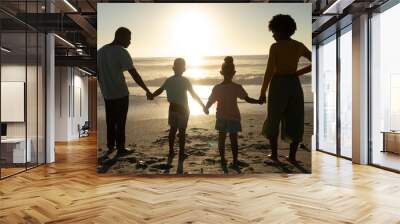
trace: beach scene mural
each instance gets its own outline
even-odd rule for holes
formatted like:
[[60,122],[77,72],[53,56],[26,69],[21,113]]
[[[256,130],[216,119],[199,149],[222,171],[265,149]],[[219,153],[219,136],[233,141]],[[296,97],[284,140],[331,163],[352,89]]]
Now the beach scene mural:
[[[291,140],[278,138],[277,158],[271,157],[272,150],[270,139],[263,132],[268,114],[269,100],[269,90],[266,91],[266,100],[262,100],[260,94],[265,77],[272,45],[277,42],[269,28],[269,23],[276,14],[289,15],[296,22],[296,30],[290,38],[311,51],[311,4],[271,4],[263,3],[243,4],[229,3],[197,4],[193,3],[143,4],[109,4],[98,4],[98,50],[114,41],[116,30],[120,27],[126,27],[131,33],[130,45],[125,49],[131,57],[134,67],[151,93],[150,95],[134,80],[128,70],[123,73],[129,93],[125,129],[125,147],[129,152],[122,155],[118,155],[118,150],[110,150],[107,135],[106,108],[105,98],[99,86],[97,95],[98,111],[98,172],[117,174],[182,174],[186,175],[219,174],[311,173],[311,140],[313,132],[313,100],[311,71],[298,76],[303,93],[304,105],[304,124],[303,137],[298,143],[295,160],[289,155],[291,150]],[[169,88],[165,81],[177,74],[177,58],[184,59],[184,71],[180,74],[190,85],[187,95],[187,122],[182,126],[180,121],[171,121],[176,111],[172,96],[175,86]],[[223,118],[221,106],[224,98],[220,98],[205,111],[206,103],[211,100],[215,87],[225,83],[237,85],[240,90],[244,90],[245,96],[238,95],[232,108],[239,108],[240,118],[232,122]],[[311,61],[306,57],[299,57],[296,69],[300,70],[311,65]],[[221,131],[226,137],[223,157],[221,153]],[[181,130],[184,136],[184,147],[180,146]],[[177,136],[171,151],[171,135]],[[282,90],[290,92],[291,86],[281,86]],[[202,102],[202,105],[190,92],[194,92]],[[231,96],[237,92],[219,94]],[[161,87],[159,95],[152,95]],[[176,132],[170,133],[176,124]],[[240,124],[240,129],[231,127]]]

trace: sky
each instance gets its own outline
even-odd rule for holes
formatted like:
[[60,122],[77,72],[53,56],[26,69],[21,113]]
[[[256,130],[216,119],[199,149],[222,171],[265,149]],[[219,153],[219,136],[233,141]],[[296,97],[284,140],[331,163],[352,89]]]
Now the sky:
[[98,11],[97,43],[98,49],[113,40],[115,30],[121,26],[126,27],[132,31],[132,40],[128,50],[133,57],[168,57],[238,55],[267,55],[270,46],[274,41],[271,33],[268,29],[268,22],[275,14],[288,14],[293,17],[297,24],[297,29],[292,38],[304,43],[310,50],[312,38],[311,3],[198,3],[99,3],[97,7]]

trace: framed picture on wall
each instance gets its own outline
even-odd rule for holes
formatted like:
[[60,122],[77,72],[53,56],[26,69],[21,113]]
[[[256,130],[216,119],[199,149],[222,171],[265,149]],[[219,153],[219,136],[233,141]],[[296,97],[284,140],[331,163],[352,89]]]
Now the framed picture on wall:
[[[104,4],[98,3],[98,50],[97,54],[99,91],[98,100],[98,171],[102,173],[133,174],[183,174],[187,175],[224,174],[302,173],[311,173],[311,137],[313,130],[313,95],[311,91],[311,4],[238,4],[228,3],[198,4],[194,3],[136,4]],[[279,76],[270,72],[275,65],[278,69]],[[283,115],[283,111],[292,111]]]

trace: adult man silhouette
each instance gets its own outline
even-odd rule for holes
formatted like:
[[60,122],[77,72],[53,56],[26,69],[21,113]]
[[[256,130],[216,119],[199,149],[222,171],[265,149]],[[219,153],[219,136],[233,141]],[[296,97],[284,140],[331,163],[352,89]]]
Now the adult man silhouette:
[[141,77],[133,65],[133,61],[129,53],[126,49],[131,44],[131,34],[130,30],[124,27],[121,27],[116,30],[114,39],[111,43],[104,46],[97,51],[98,81],[105,103],[107,131],[107,144],[108,150],[106,155],[108,155],[115,150],[115,145],[117,150],[117,156],[123,156],[129,154],[129,150],[125,149],[125,130],[126,118],[129,106],[129,92],[123,72],[128,71],[137,84],[145,90],[148,99],[152,99],[151,93],[143,81]]

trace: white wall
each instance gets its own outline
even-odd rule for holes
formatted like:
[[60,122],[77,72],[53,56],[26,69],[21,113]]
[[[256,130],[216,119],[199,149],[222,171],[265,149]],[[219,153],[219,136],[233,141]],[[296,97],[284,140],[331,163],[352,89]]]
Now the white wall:
[[55,108],[55,123],[56,127],[55,138],[56,141],[67,141],[79,138],[78,124],[82,126],[86,120],[88,122],[88,78],[81,72],[78,69],[70,67],[56,67],[56,75]]
[[56,75],[55,78],[55,141],[68,141],[68,132],[69,102],[68,104],[69,98],[68,93],[69,91],[70,77],[68,74],[68,67],[56,67],[55,70]]
[[[2,65],[1,68],[1,81],[12,81],[25,82],[26,69],[25,64],[23,65],[13,64],[15,65]],[[7,136],[10,137],[25,137],[25,122],[7,122]],[[34,68],[28,66],[28,67],[28,72]],[[7,110],[7,108],[1,108],[1,110]],[[34,94],[31,94],[27,93],[28,97],[29,96]]]
[[[22,113],[27,113],[26,121],[22,122],[7,122],[7,138],[24,138],[25,134],[32,144],[29,146],[31,149],[32,161],[35,162],[38,157],[40,163],[44,163],[44,153],[45,148],[44,135],[45,134],[44,127],[45,123],[44,116],[44,84],[43,80],[44,76],[41,66],[25,66],[25,64],[2,64],[1,68],[2,76],[2,82],[26,82],[26,107],[22,106]],[[10,108],[1,108],[1,110],[10,110]],[[8,97],[3,95],[2,97]]]

